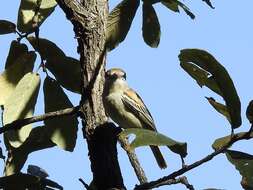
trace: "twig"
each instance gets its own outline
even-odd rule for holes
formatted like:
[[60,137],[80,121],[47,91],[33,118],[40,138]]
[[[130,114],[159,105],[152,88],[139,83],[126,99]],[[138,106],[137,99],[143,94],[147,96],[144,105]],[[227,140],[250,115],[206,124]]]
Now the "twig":
[[142,184],[147,183],[147,178],[144,171],[141,166],[135,153],[134,150],[130,149],[130,146],[128,140],[126,138],[119,136],[119,138],[118,139],[122,147],[126,152],[129,158],[131,164],[134,169],[135,172],[138,179],[141,185]]
[[185,167],[174,172],[173,172],[167,176],[165,176],[157,180],[146,183],[140,185],[136,185],[135,190],[140,190],[153,188],[158,187],[166,181],[171,180],[169,179],[174,179],[179,176],[201,165],[204,163],[209,161],[213,159],[213,158],[221,153],[222,153],[234,143],[240,140],[247,140],[251,138],[251,133],[252,125],[250,129],[246,134],[239,136],[241,135],[236,134],[232,137],[228,143],[219,149],[210,154],[203,158],[189,165],[186,165]]
[[187,189],[191,190],[195,190],[194,189],[193,185],[189,184],[188,180],[186,176],[183,176],[179,178],[181,182],[181,183],[185,185]]
[[82,183],[86,190],[90,190],[90,188],[88,184],[86,184],[82,178],[79,178],[79,181]]
[[65,109],[52,112],[51,112],[41,115],[36,116],[23,119],[19,119],[7,124],[2,127],[0,127],[0,134],[1,134],[7,131],[12,130],[17,130],[28,124],[29,124],[33,123],[50,119],[57,117],[61,117],[63,116],[76,114],[79,110],[79,106],[78,106],[71,108],[67,108]]
[[156,188],[161,186],[170,185],[178,184],[180,183],[186,186],[186,188],[190,190],[194,190],[193,186],[189,184],[189,183],[186,177],[184,176],[174,179],[170,179],[165,181],[161,183],[156,185],[157,186],[153,186],[153,188]]

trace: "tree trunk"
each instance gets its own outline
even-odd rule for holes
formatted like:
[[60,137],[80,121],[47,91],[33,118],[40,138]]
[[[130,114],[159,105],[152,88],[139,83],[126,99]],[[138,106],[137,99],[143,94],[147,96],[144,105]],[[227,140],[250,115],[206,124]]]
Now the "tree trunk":
[[116,146],[118,130],[113,124],[107,122],[107,119],[103,105],[102,99],[104,79],[106,55],[105,40],[106,22],[108,14],[108,4],[107,0],[82,0],[80,3],[75,0],[56,0],[65,13],[67,17],[73,24],[76,37],[78,41],[78,52],[80,56],[82,79],[82,98],[80,103],[84,137],[87,139],[88,146],[91,163],[91,167],[93,174],[93,183],[98,190],[103,190],[113,188],[120,189],[124,189],[123,181],[117,157],[117,151]]

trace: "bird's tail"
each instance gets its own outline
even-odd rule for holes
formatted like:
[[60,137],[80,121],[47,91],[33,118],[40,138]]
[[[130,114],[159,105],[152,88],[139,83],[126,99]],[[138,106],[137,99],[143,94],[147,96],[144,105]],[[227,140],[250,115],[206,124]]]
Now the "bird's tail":
[[150,146],[151,149],[154,155],[157,162],[157,163],[161,169],[165,169],[167,166],[166,162],[158,146]]

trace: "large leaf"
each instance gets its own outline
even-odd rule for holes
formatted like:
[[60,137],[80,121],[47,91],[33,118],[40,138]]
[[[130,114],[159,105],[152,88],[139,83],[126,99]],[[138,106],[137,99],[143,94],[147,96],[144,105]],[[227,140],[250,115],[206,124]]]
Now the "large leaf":
[[32,32],[43,23],[48,16],[53,12],[57,4],[55,0],[21,0],[20,6],[19,8],[17,26],[18,30],[24,33],[28,32]]
[[179,12],[179,7],[181,7],[190,18],[193,19],[195,18],[195,16],[188,7],[184,4],[177,0],[161,0],[162,4],[164,5],[171,10],[175,12]]
[[16,29],[16,25],[13,23],[9,21],[5,20],[0,20],[0,35],[2,34],[15,33]]
[[161,34],[159,21],[155,11],[151,3],[143,3],[143,18],[142,33],[144,41],[151,47],[156,48],[154,47],[158,47],[160,40],[160,36]]
[[242,152],[230,150],[227,150],[226,153],[227,158],[236,168],[239,171],[243,178],[244,184],[250,184],[251,187],[253,183],[253,155],[252,155]]
[[121,42],[125,39],[130,28],[134,17],[139,6],[139,0],[124,0],[116,6],[111,12],[108,17],[107,21],[106,34],[106,42],[108,50],[112,50],[113,49]]
[[[49,134],[51,139],[56,145],[65,150],[69,151],[73,151],[76,143],[78,122],[76,116],[63,116],[65,117],[50,119],[52,120],[45,120],[44,122]],[[54,80],[48,77],[47,77],[44,82],[43,91],[44,89],[45,105],[45,113],[59,110],[72,107],[74,106],[72,104],[65,93],[58,83]]]
[[36,151],[48,148],[55,146],[55,144],[51,141],[48,132],[48,130],[43,126],[39,127],[36,127],[32,129],[28,137],[22,145],[16,149],[13,149],[6,162],[5,166],[5,170],[4,172],[6,176],[11,175],[20,172],[26,161],[29,154],[35,151]]
[[142,146],[154,145],[159,146],[168,146],[169,149],[175,153],[179,154],[183,157],[185,157],[187,154],[187,144],[185,143],[178,142],[164,135],[150,130],[145,129],[129,128],[131,129],[126,129],[122,132],[119,134],[122,135],[124,137],[131,135],[129,134],[134,134],[135,136],[134,140],[131,142],[130,147],[131,148],[133,149]]
[[60,84],[65,88],[73,92],[80,93],[81,93],[81,71],[80,62],[74,58],[68,57],[65,54],[56,44],[46,39],[37,39],[34,37],[29,37],[28,39],[36,51],[38,51],[42,57],[42,58],[46,60],[46,68],[50,70]]
[[253,101],[252,99],[247,107],[246,113],[247,119],[248,119],[250,123],[253,123]]
[[208,101],[213,107],[215,110],[225,116],[230,123],[231,121],[231,120],[229,112],[226,106],[220,103],[216,102],[214,98],[210,97],[211,98],[206,97]]
[[64,57],[65,55],[65,53],[54,43],[46,39],[41,38],[39,39],[34,38],[36,37],[31,36],[27,38],[29,39],[28,40],[36,51],[38,51],[42,58],[46,60],[47,60],[54,57]]
[[[203,50],[195,49],[183,49],[185,50],[181,50],[179,57],[181,64],[194,64],[212,75],[213,79],[217,85],[222,95],[228,109],[231,120],[231,124],[233,128],[238,128],[241,124],[241,105],[239,97],[235,88],[233,82],[228,73],[226,69],[211,55],[207,52]],[[188,72],[187,69],[186,72]]]
[[12,93],[18,83],[23,76],[27,73],[32,71],[33,70],[34,64],[36,57],[36,53],[32,51],[30,52],[24,53],[17,58],[5,71],[0,75],[0,105],[4,105],[4,104],[6,100]]
[[[28,73],[20,80],[15,89],[5,102],[3,116],[3,123],[6,124],[10,123],[18,119],[22,119],[27,117],[31,117],[33,114],[34,109],[37,99],[40,83],[40,78],[38,74],[34,73]],[[8,131],[4,134],[5,140],[5,142],[8,142],[11,146],[16,148],[20,146],[26,139],[28,137],[32,128],[31,124],[23,127],[19,130],[14,130]]]
[[62,57],[55,57],[48,60],[45,65],[46,65],[46,68],[50,70],[60,84],[65,88],[73,92],[79,93],[80,95],[81,91],[81,71],[80,62],[73,58],[64,56]]
[[15,40],[14,39],[11,43],[8,55],[6,61],[5,65],[5,69],[12,65],[13,64],[14,64],[18,57],[28,52],[28,47],[26,45],[19,42]]

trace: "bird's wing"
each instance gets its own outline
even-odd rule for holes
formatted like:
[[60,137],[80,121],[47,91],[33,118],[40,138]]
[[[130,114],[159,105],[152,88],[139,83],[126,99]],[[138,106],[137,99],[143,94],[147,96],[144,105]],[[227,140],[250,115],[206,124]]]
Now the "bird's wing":
[[137,117],[144,123],[146,128],[157,131],[155,126],[154,121],[149,111],[142,100],[140,96],[133,90],[129,88],[123,93],[122,100],[125,106]]

